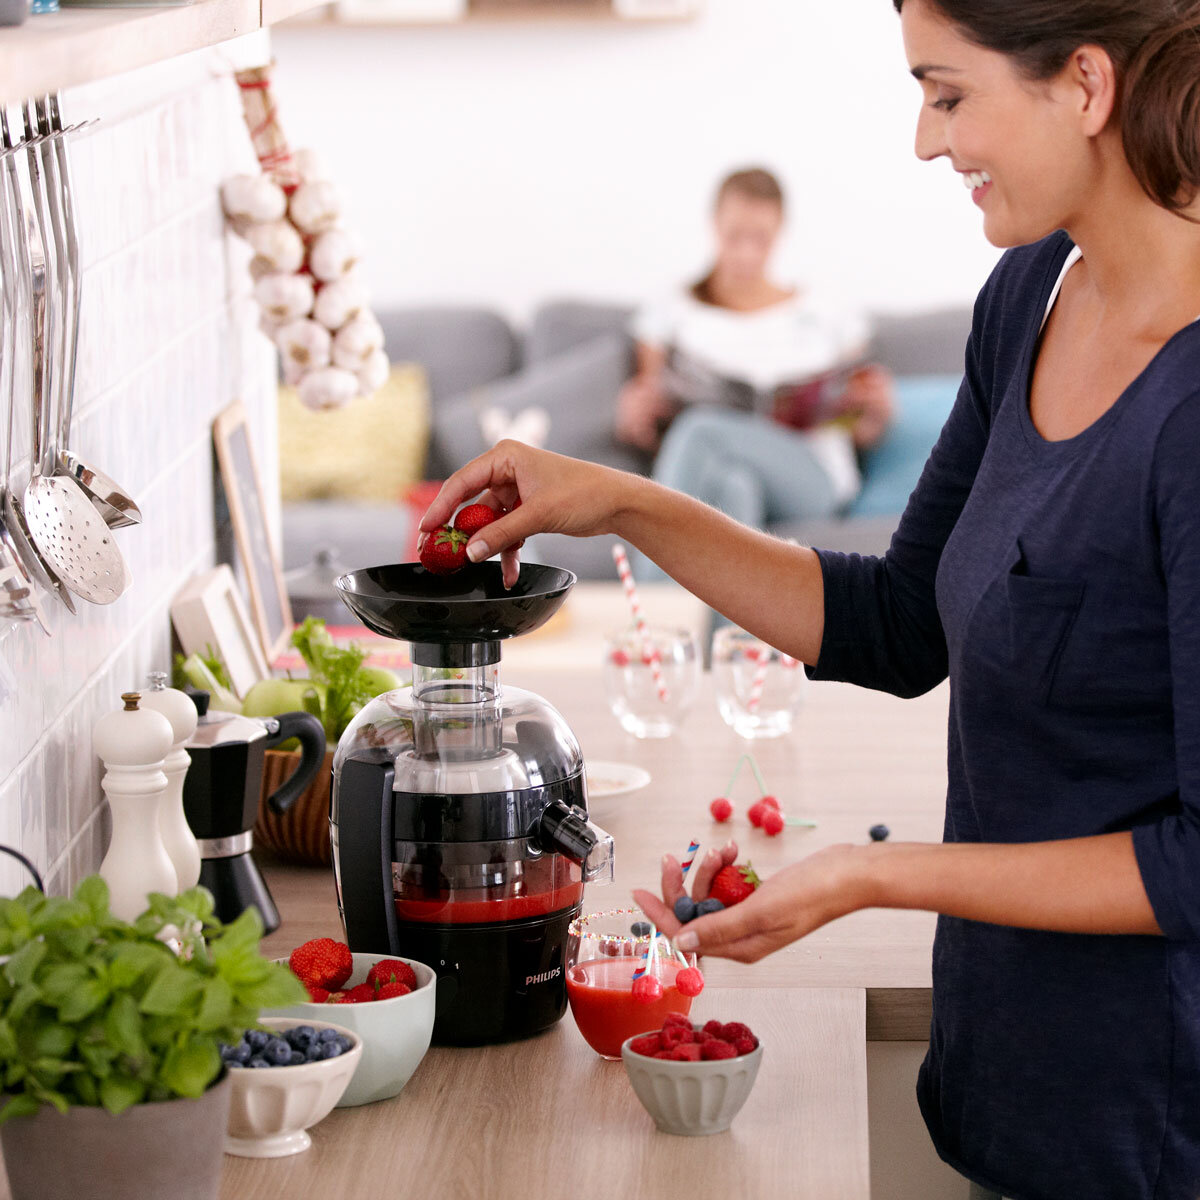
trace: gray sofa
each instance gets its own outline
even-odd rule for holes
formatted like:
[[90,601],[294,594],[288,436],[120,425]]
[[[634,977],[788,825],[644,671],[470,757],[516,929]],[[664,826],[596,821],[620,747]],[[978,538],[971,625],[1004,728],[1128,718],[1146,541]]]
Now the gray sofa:
[[[523,338],[498,314],[477,308],[419,308],[380,313],[391,359],[422,363],[428,375],[432,402],[432,432],[426,478],[440,478],[486,448],[478,417],[488,407],[498,407],[515,414],[532,405],[545,409],[550,418],[547,448],[626,470],[647,472],[649,459],[615,440],[612,430],[615,396],[633,368],[633,345],[626,330],[630,307],[558,300],[539,308]],[[865,462],[863,494],[846,516],[777,530],[810,544],[865,553],[881,552],[887,545],[904,502],[953,399],[971,315],[967,308],[900,316],[877,316],[870,357],[891,370],[898,379],[899,418],[882,446]],[[284,569],[302,567],[320,546],[332,546],[343,564],[361,566],[389,559],[404,541],[407,517],[399,507],[323,501],[284,506]],[[583,578],[615,578],[609,538],[577,539],[545,534],[529,542],[525,556],[571,569]]]

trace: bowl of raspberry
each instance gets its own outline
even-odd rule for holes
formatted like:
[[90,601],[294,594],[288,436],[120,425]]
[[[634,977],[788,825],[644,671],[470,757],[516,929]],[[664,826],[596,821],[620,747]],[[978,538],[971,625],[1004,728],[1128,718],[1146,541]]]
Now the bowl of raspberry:
[[247,1030],[237,1045],[221,1047],[222,1060],[230,1072],[232,1087],[225,1153],[252,1158],[282,1157],[303,1152],[312,1145],[307,1130],[329,1114],[351,1080],[363,1053],[362,1041],[348,1029],[329,1023],[316,1024],[294,1019],[264,1017],[256,1029]]
[[314,1022],[331,1020],[355,1033],[363,1042],[363,1055],[353,1078],[338,1102],[338,1107],[351,1107],[391,1098],[404,1088],[429,1049],[435,1017],[436,976],[432,968],[415,960],[377,954],[353,953],[344,944],[327,938],[306,943],[293,951],[288,964],[309,990],[311,1001],[271,1010],[271,1014]]
[[687,1018],[671,1013],[660,1029],[626,1039],[620,1053],[634,1092],[661,1132],[683,1136],[701,1136],[727,1131],[753,1089],[762,1057],[762,1046],[750,1028],[739,1022],[710,1021],[702,1026],[692,1024]]

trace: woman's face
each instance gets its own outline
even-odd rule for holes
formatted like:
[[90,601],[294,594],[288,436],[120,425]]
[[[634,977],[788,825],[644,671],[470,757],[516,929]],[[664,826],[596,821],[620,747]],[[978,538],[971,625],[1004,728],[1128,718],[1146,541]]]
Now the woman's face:
[[768,261],[779,237],[783,221],[782,207],[774,201],[729,192],[721,199],[714,214],[717,269],[728,279],[743,282],[757,282],[765,276]]
[[947,156],[984,215],[984,233],[993,245],[1005,247],[1032,242],[1072,223],[1072,217],[1086,201],[1096,181],[1097,162],[1082,106],[1087,98],[1076,78],[1067,69],[1051,80],[1030,82],[1007,56],[970,43],[928,0],[906,0],[900,16],[909,67],[922,86],[923,103],[917,125],[916,154],[925,161]]

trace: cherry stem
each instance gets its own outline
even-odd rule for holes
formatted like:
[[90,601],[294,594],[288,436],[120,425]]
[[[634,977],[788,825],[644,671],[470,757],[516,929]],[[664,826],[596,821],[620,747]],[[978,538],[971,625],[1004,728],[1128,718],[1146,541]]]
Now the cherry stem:
[[761,795],[769,794],[755,758],[750,753],[743,756],[749,762],[759,787]]
[[726,798],[731,798],[732,789],[735,782],[748,755],[743,754],[739,759],[727,784],[727,786],[723,794]]
[[789,817],[785,819],[785,825],[814,829],[818,827],[817,822],[812,820],[796,817]]

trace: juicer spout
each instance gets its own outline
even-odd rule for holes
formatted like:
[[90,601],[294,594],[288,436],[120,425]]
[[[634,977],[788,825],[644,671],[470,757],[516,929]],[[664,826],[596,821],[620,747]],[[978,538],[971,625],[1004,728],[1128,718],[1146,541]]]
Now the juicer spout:
[[603,884],[612,882],[614,871],[614,846],[612,836],[589,821],[583,809],[554,800],[543,812],[537,828],[536,839],[546,851],[560,853],[580,865],[583,873],[583,882]]

